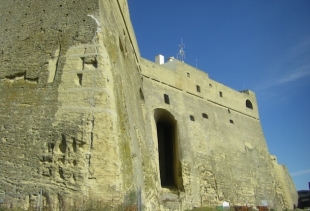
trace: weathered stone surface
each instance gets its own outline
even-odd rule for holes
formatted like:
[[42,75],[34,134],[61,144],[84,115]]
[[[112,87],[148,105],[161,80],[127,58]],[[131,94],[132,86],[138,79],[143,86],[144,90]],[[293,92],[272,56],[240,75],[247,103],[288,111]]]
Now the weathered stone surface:
[[297,199],[295,187],[285,167],[277,164],[276,158],[269,155],[259,118],[255,94],[249,91],[238,92],[210,79],[207,74],[181,62],[175,60],[159,65],[141,58],[131,24],[126,0],[105,1],[99,0],[78,1],[74,0],[37,1],[29,0],[4,0],[0,6],[2,21],[0,25],[0,157],[0,193],[5,196],[3,206],[23,208],[49,206],[54,210],[68,209],[72,206],[79,207],[91,201],[116,204],[142,203],[145,210],[180,210],[209,205],[218,205],[225,201],[238,205],[267,205],[273,208],[292,208]]

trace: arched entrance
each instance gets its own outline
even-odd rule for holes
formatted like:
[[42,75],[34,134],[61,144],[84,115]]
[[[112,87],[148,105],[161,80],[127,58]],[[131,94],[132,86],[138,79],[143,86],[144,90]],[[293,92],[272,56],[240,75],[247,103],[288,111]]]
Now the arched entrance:
[[155,120],[156,124],[157,134],[158,148],[159,168],[160,174],[161,186],[164,187],[182,189],[183,185],[182,184],[182,178],[180,166],[178,150],[177,131],[177,124],[175,119],[171,113],[166,110],[162,109],[156,109],[154,115]]

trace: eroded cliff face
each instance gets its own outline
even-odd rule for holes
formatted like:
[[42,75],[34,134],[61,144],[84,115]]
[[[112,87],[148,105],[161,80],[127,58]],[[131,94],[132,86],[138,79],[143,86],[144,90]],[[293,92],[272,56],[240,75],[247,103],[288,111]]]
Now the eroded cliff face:
[[179,210],[208,205],[219,205],[225,200],[237,205],[262,205],[266,203],[271,207],[291,208],[297,196],[294,186],[287,171],[270,158],[259,120],[255,94],[249,91],[240,93],[212,80],[204,73],[184,64],[173,70],[141,59],[129,17],[127,1],[123,0],[108,1],[102,0],[79,1],[75,0],[57,1],[4,0],[0,7],[3,20],[0,25],[0,146],[1,157],[0,170],[0,197],[4,196],[4,206],[26,208],[48,206],[53,210],[67,209],[71,206],[80,207],[92,200],[115,205],[126,204],[129,198],[134,197],[132,203],[141,202],[145,210]]

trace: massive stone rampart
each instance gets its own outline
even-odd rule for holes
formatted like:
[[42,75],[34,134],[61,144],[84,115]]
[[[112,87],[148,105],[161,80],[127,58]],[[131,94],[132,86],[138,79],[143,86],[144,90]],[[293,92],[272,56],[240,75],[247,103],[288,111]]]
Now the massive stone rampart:
[[140,79],[138,60],[140,56],[128,15],[127,1],[58,1],[48,2],[47,1],[6,1],[1,4],[0,10],[3,20],[1,30],[0,98],[1,176],[0,188],[5,194],[5,203],[23,207],[34,206],[39,199],[45,205],[50,204],[55,209],[60,206],[63,200],[83,202],[91,197],[118,203],[123,200],[123,194],[131,190],[136,190],[136,182],[133,176],[135,168],[139,175],[139,164],[132,166],[131,151],[137,143],[137,135],[134,126],[143,128],[143,116],[139,113],[141,105],[135,98],[140,98]]
[[0,25],[0,157],[0,197],[6,207],[37,207],[48,206],[54,211],[72,206],[81,207],[91,200],[103,203],[126,204],[132,193],[139,206],[147,210],[182,210],[199,206],[218,205],[225,201],[238,205],[266,205],[270,207],[291,208],[298,197],[286,168],[278,165],[274,157],[270,157],[260,124],[255,94],[250,91],[238,92],[209,78],[207,74],[190,66],[175,60],[169,64],[159,65],[141,58],[129,16],[127,1],[123,0],[108,1],[96,0],[81,1],[73,0],[61,1],[4,0],[0,6],[2,21]]
[[[159,138],[156,110],[159,108],[171,114],[175,119],[175,128],[177,135],[176,142],[182,173],[182,178],[186,201],[190,199],[193,206],[205,206],[209,204],[217,205],[221,201],[226,200],[238,205],[255,205],[275,207],[293,207],[296,200],[296,194],[288,172],[269,154],[259,119],[255,94],[249,90],[240,92],[231,89],[211,79],[204,73],[177,60],[173,60],[161,65],[142,59],[142,70],[144,89],[146,104],[146,113],[150,114],[147,126],[152,133],[152,140],[156,140]],[[153,152],[156,161],[155,166],[161,166],[160,160],[157,156],[161,146],[154,141]]]

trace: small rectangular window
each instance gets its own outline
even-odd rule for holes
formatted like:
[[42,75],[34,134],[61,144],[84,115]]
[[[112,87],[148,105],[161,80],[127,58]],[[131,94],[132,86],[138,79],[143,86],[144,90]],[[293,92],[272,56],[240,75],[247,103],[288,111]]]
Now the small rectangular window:
[[77,74],[78,79],[80,87],[81,85],[82,87],[82,82],[83,74]]
[[202,113],[202,117],[208,119],[208,115],[204,113]]
[[191,78],[190,77],[190,73],[188,72],[187,72],[187,77]]
[[234,124],[234,121],[230,119],[230,123],[233,124]]
[[220,91],[219,93],[220,97],[223,97],[223,93]]
[[196,88],[197,92],[200,92],[200,86],[196,85]]
[[141,87],[139,91],[141,100],[145,101],[144,100],[144,95],[142,90]]
[[190,115],[190,119],[191,121],[195,121],[195,120],[194,116]]
[[164,101],[166,104],[170,104],[169,96],[166,94],[164,94]]

